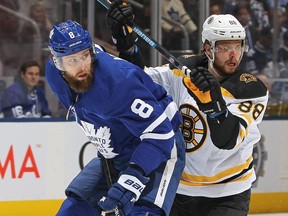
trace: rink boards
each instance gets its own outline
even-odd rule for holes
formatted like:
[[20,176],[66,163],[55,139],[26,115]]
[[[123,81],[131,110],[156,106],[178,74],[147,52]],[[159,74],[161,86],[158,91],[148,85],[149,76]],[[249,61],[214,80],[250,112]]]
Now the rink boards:
[[[53,121],[47,120],[44,122],[0,122],[1,139],[0,140],[0,216],[50,216],[55,214],[65,196],[64,191],[66,187],[72,179],[80,170],[80,163],[86,164],[96,153],[95,147],[91,145],[87,145],[85,149],[82,148],[87,141],[87,139],[76,123],[72,121]],[[259,128],[264,139],[262,140],[266,157],[262,159],[262,173],[264,175],[259,177],[257,183],[253,189],[251,207],[251,213],[279,212],[288,212],[288,161],[287,157],[288,147],[287,143],[288,137],[287,129],[288,125],[288,120],[264,120]]]

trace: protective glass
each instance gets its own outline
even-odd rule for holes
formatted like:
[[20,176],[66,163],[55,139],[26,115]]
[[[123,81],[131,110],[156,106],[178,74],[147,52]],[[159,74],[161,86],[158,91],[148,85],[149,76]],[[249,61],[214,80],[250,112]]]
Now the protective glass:
[[220,45],[216,45],[215,48],[215,52],[221,53],[225,53],[233,51],[237,52],[241,52],[242,50],[242,46],[241,44],[235,45],[222,44]]
[[55,65],[59,70],[64,71],[74,70],[84,65],[87,65],[93,63],[95,60],[95,56],[94,54],[92,49],[87,49],[80,52],[70,55],[58,58],[55,57],[53,58]]

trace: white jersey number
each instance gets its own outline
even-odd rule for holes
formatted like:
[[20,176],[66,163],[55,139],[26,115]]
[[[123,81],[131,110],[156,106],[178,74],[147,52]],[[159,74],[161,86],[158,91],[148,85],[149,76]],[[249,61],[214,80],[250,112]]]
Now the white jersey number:
[[139,99],[135,99],[132,105],[131,104],[131,108],[132,112],[133,112],[143,118],[148,118],[151,114],[153,111],[154,110],[152,106]]
[[75,38],[75,36],[73,32],[70,32],[68,33],[71,39],[74,38]]

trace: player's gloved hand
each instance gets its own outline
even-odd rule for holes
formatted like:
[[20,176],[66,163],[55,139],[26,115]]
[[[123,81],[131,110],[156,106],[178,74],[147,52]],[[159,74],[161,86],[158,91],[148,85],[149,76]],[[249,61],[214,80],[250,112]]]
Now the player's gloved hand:
[[195,99],[200,110],[206,114],[210,117],[216,117],[226,112],[226,104],[222,96],[220,84],[214,77],[206,68],[200,66],[191,70],[190,74],[190,78],[186,76],[183,80],[183,82],[188,91],[189,94]]
[[121,52],[124,51],[128,50],[130,48],[135,44],[138,39],[137,35],[127,24],[128,22],[133,20],[134,19],[133,8],[125,2],[121,0],[114,0],[110,5],[106,16],[107,24],[112,33],[112,38],[113,42],[116,46],[117,50]]
[[134,204],[139,198],[141,194],[149,180],[149,178],[143,175],[141,170],[134,167],[129,167],[124,171],[121,174],[118,180],[109,190],[106,198],[104,197],[97,203],[104,211],[116,209],[114,208],[118,207],[122,211],[124,215],[128,215],[132,208],[133,208]]

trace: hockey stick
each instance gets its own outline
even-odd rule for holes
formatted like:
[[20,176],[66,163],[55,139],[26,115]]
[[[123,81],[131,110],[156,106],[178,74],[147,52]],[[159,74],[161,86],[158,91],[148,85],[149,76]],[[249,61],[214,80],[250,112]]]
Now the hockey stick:
[[[189,76],[191,70],[184,65],[180,62],[170,53],[163,47],[157,42],[144,33],[144,31],[140,28],[132,21],[128,21],[128,26],[132,28],[138,35],[140,37],[147,43],[152,47],[162,54],[167,60],[177,68],[181,70],[186,76]],[[97,0],[101,5],[107,9],[108,9],[111,2],[110,0]]]
[[[103,156],[101,155],[102,166],[104,170],[105,178],[106,176],[107,183],[110,188],[113,186],[113,178],[110,170],[110,166],[107,159]],[[123,215],[121,211],[119,210],[118,205],[113,209],[111,210],[103,211],[101,212],[101,216],[111,216],[109,215],[117,216],[121,216]]]

